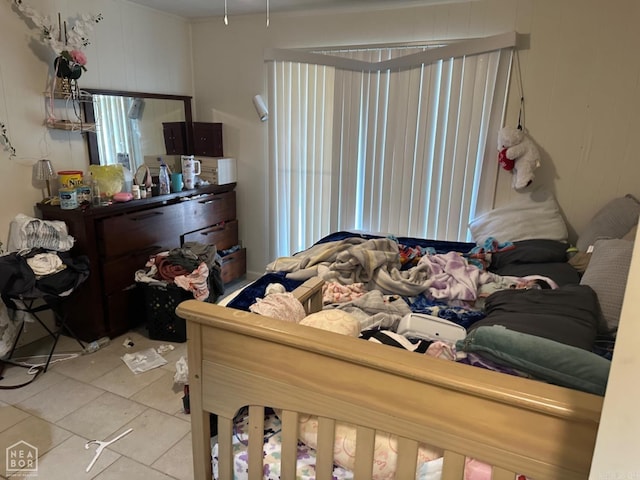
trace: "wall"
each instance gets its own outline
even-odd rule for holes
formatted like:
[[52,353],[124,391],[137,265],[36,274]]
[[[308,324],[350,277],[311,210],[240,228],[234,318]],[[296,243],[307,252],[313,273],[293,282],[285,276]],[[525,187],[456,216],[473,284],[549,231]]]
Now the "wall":
[[[32,186],[32,164],[41,158],[50,158],[56,170],[75,169],[87,171],[88,161],[85,138],[81,133],[51,130],[44,126],[45,104],[43,93],[48,88],[54,54],[50,48],[39,41],[39,32],[26,20],[20,16],[10,0],[0,0],[0,120],[7,125],[12,143],[18,154],[12,159],[0,146],[0,241],[6,244],[9,222],[19,213],[34,215],[34,204],[42,199],[41,192]],[[88,59],[87,70],[79,80],[80,87],[88,87],[188,95],[192,95],[192,67],[189,23],[185,19],[162,13],[121,0],[57,0],[24,0],[26,4],[43,14],[48,14],[56,18],[59,11],[63,19],[86,13],[103,13],[104,19],[89,34],[91,44],[85,49]]]
[[[469,3],[360,12],[341,11],[324,14],[271,15],[271,25],[266,29],[264,15],[231,17],[227,28],[219,18],[200,21],[193,24],[193,46],[195,69],[195,97],[199,121],[224,121],[225,153],[238,158],[238,202],[241,236],[248,249],[248,269],[258,274],[270,260],[265,243],[268,237],[267,192],[267,125],[260,122],[251,103],[253,95],[267,93],[263,51],[269,47],[292,48],[331,45],[365,44],[485,36],[513,30],[530,35],[530,45],[519,53],[525,100],[526,127],[541,149],[543,166],[537,171],[536,185],[548,185],[555,193],[569,224],[573,239],[599,207],[613,197],[627,193],[640,194],[638,181],[640,165],[631,146],[640,123],[636,114],[640,98],[637,84],[640,59],[628,46],[639,44],[640,36],[636,27],[640,18],[640,6],[632,0],[603,1],[599,0],[481,0]],[[516,126],[520,94],[514,75],[508,106],[507,123]],[[517,195],[510,187],[510,174],[501,170],[497,199],[501,205]]]

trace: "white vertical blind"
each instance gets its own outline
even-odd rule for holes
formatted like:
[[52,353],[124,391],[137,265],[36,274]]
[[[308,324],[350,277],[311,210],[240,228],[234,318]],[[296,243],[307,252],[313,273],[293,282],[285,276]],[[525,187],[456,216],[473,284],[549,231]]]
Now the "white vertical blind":
[[[494,141],[487,142],[488,136],[496,133],[502,122],[512,49],[495,48],[491,50],[422,61],[436,50],[426,46],[393,47],[333,51],[310,54],[301,61],[273,60],[270,67],[271,153],[271,253],[273,257],[291,254],[306,248],[330,231],[353,229],[446,240],[468,240],[467,224],[474,217],[480,201],[492,201],[497,173]],[[416,65],[406,65],[406,58],[416,59]],[[481,186],[492,193],[479,192]]]

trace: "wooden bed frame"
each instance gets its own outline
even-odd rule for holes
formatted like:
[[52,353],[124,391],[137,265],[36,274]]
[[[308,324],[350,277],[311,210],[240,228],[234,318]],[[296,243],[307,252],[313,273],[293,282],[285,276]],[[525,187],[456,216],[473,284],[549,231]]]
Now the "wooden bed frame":
[[[212,479],[209,413],[218,414],[219,479],[233,480],[232,444],[233,418],[241,407],[250,405],[250,437],[248,450],[250,479],[262,479],[263,407],[282,408],[282,479],[295,479],[298,412],[319,416],[316,479],[331,479],[335,421],[357,425],[357,443],[354,473],[356,479],[371,479],[375,430],[399,435],[397,479],[414,479],[418,445],[422,443],[445,450],[442,480],[462,480],[466,455],[493,465],[493,480],[513,480],[516,473],[538,480],[552,479],[565,480],[588,478],[603,400],[595,395],[408,352],[329,332],[189,299],[178,306],[177,313],[187,320],[188,353],[194,472],[196,480]],[[321,282],[314,278],[294,292],[310,312],[321,308]]]

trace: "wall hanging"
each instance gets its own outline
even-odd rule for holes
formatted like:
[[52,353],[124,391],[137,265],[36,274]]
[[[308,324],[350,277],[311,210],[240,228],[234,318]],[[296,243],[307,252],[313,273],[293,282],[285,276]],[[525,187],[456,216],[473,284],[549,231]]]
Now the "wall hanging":
[[56,55],[52,63],[54,71],[55,90],[72,93],[73,86],[77,86],[77,80],[86,69],[87,57],[82,50],[90,44],[89,35],[95,25],[103,19],[102,14],[82,14],[72,19],[63,21],[59,12],[56,19],[41,14],[21,0],[14,0],[14,4],[22,16],[30,20],[40,31],[41,36],[40,40],[45,44],[50,46]]
[[10,158],[16,156],[16,151],[11,142],[8,136],[7,129],[4,123],[0,121],[0,142],[3,144],[4,150],[9,152]]

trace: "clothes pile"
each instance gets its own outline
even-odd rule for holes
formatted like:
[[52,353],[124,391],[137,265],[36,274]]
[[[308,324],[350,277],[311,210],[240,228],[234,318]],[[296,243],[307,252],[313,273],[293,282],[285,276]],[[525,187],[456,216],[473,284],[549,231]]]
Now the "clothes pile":
[[33,321],[31,314],[26,311],[23,300],[41,299],[51,305],[69,295],[88,278],[90,271],[89,258],[83,255],[73,257],[69,252],[75,241],[73,237],[68,234],[66,224],[60,221],[47,221],[20,214],[11,222],[9,240],[9,253],[0,256],[0,292],[2,299],[0,306],[0,357],[9,352],[19,332],[22,321]]
[[135,281],[141,283],[164,286],[173,284],[193,294],[194,299],[214,303],[225,292],[221,276],[221,258],[216,249],[215,245],[205,244],[194,242],[186,242],[182,247],[165,251],[152,255],[147,262],[144,269],[138,270],[135,274]]

